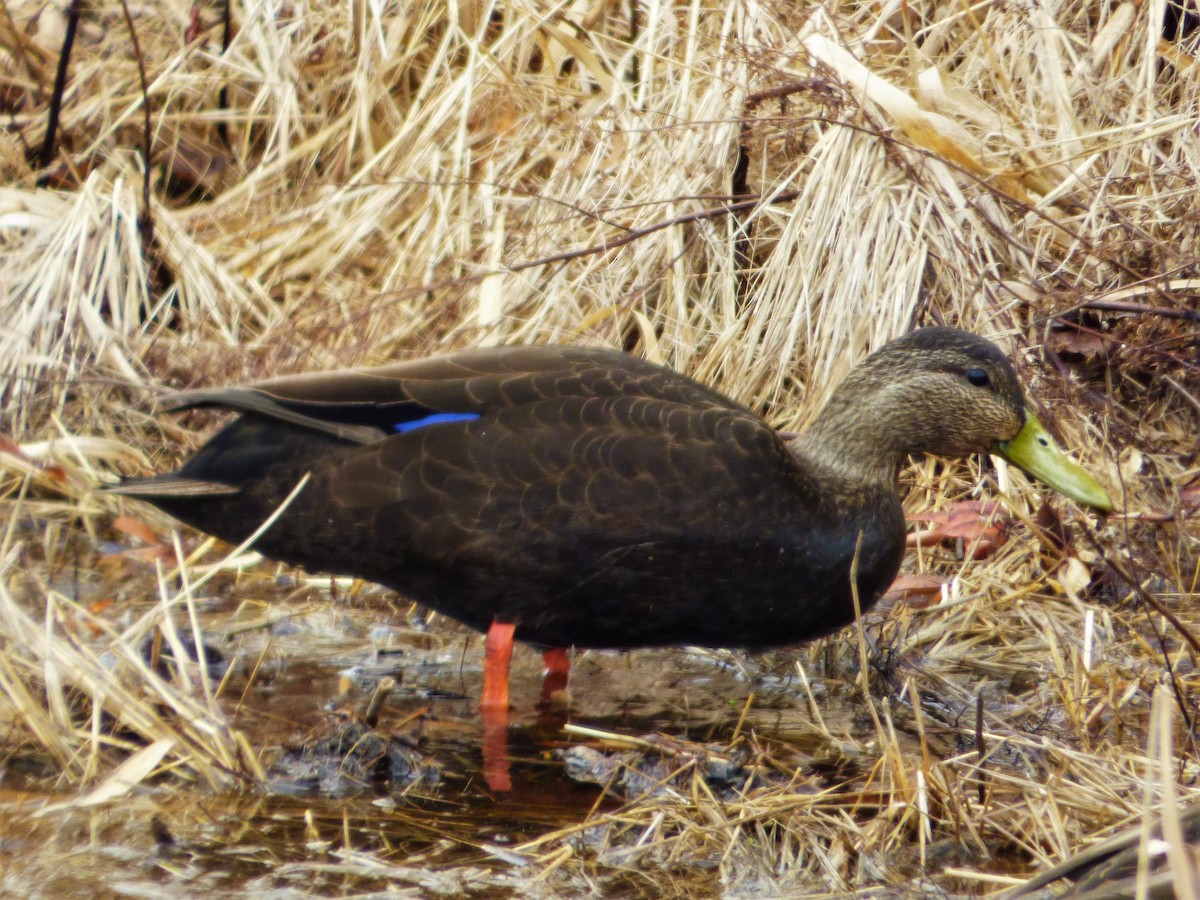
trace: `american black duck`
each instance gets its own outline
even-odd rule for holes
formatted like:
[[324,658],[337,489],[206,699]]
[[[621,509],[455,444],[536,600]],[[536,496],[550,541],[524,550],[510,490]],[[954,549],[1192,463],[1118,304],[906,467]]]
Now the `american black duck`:
[[241,413],[176,472],[122,483],[115,491],[152,503],[190,525],[234,543],[245,540],[269,517],[307,473],[310,479],[275,523],[253,545],[265,555],[314,570],[354,575],[383,584],[489,635],[490,676],[485,668],[485,703],[507,703],[507,655],[513,638],[549,647],[626,648],[667,645],[749,648],[789,645],[830,633],[854,620],[849,571],[858,545],[857,588],[862,608],[870,607],[893,581],[904,553],[905,521],[895,486],[906,456],[925,452],[954,457],[985,451],[1000,455],[1066,496],[1105,511],[1112,506],[1102,487],[1058,450],[1024,403],[1014,369],[994,344],[960,330],[926,327],[887,344],[851,371],[809,431],[786,443],[757,414],[677,372],[613,350],[565,347],[483,348],[380,367],[289,376],[246,386],[189,391],[169,398],[166,409],[219,406]]

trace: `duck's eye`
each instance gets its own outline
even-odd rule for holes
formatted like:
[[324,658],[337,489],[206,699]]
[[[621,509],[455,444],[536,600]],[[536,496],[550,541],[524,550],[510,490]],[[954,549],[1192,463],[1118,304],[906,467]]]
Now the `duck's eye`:
[[978,387],[984,387],[988,385],[989,381],[989,377],[987,372],[980,368],[972,368],[966,372],[966,377],[971,384]]

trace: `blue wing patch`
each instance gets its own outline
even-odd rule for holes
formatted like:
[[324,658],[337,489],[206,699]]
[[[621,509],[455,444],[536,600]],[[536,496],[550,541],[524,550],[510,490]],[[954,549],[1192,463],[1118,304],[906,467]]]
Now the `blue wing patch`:
[[427,426],[451,422],[471,421],[480,418],[480,413],[454,413],[443,412],[430,414],[421,418],[397,423],[391,426],[394,433],[407,433]]

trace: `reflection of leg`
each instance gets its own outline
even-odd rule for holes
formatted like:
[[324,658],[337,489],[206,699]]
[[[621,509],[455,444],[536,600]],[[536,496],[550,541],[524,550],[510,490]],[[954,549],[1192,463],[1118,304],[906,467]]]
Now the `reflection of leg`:
[[494,621],[488,631],[485,642],[485,653],[481,707],[485,709],[492,708],[499,708],[507,711],[509,704],[509,673],[513,647],[514,625]]
[[508,706],[484,706],[481,710],[482,732],[482,767],[485,780],[490,790],[495,792],[512,791],[512,786],[508,748]]
[[551,704],[562,704],[562,694],[567,690],[569,678],[570,662],[567,650],[563,648],[553,648],[544,652],[545,674],[539,703],[539,707],[544,707]]
[[515,626],[507,623],[493,622],[486,635],[483,682],[481,705],[483,774],[490,789],[494,791],[508,791],[512,789],[508,749],[509,675]]

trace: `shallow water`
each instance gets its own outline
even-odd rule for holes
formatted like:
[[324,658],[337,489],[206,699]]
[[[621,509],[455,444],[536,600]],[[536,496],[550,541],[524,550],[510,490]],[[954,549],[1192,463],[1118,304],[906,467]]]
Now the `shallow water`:
[[[0,894],[7,896],[294,896],[357,895],[400,888],[420,895],[527,896],[552,890],[539,874],[546,864],[520,845],[619,806],[617,793],[569,780],[556,751],[582,742],[561,730],[565,721],[625,735],[662,733],[697,742],[724,742],[738,729],[774,742],[776,757],[798,766],[828,737],[814,737],[792,653],[753,655],[673,649],[573,655],[569,703],[538,709],[543,674],[540,652],[518,645],[514,658],[507,763],[513,789],[497,793],[488,785],[479,703],[483,638],[442,617],[429,616],[370,586],[352,595],[325,580],[299,583],[264,566],[240,576],[219,575],[196,602],[224,715],[271,767],[267,786],[218,794],[173,778],[141,786],[121,801],[90,809],[68,808],[37,819],[38,810],[78,795],[57,785],[54,768],[34,757],[7,761],[0,785]],[[351,771],[347,777],[315,778],[305,752],[360,715],[383,677],[396,680],[372,732],[435,775],[406,785]],[[158,588],[147,563],[124,559],[92,561],[85,541],[81,564],[56,566],[56,587],[87,605],[113,598],[105,613],[119,625],[149,610]],[[818,676],[812,686],[830,732],[863,732],[857,698],[832,695]],[[343,760],[332,753],[321,770],[338,772]],[[24,585],[32,607],[40,597],[34,581]],[[805,671],[821,670],[808,655]]]
[[[29,814],[61,797],[49,792],[50,774],[6,772],[7,791],[0,795],[1,857],[0,892],[7,896],[219,896],[246,893],[277,897],[358,894],[409,887],[419,895],[528,896],[536,867],[530,855],[513,849],[547,832],[582,822],[591,811],[617,808],[617,799],[601,799],[601,787],[568,781],[552,750],[573,743],[532,708],[540,677],[536,653],[518,650],[514,668],[515,707],[509,741],[513,790],[491,792],[483,779],[477,694],[479,641],[470,639],[465,657],[457,639],[452,652],[414,651],[412,660],[393,653],[381,667],[377,650],[367,646],[358,660],[349,652],[321,661],[287,658],[246,684],[235,675],[226,684],[225,703],[253,746],[264,748],[301,740],[327,727],[329,701],[336,695],[345,662],[367,669],[366,683],[383,668],[400,676],[401,685],[389,700],[379,727],[402,722],[418,750],[441,769],[439,783],[397,792],[366,783],[356,796],[301,795],[279,770],[269,792],[213,793],[173,782],[138,789],[130,799],[99,808],[65,810],[40,819]],[[590,654],[577,660],[574,690],[591,716],[570,715],[572,720],[632,735],[663,730],[706,740],[730,731],[750,687],[739,669],[675,650],[624,655]]]

